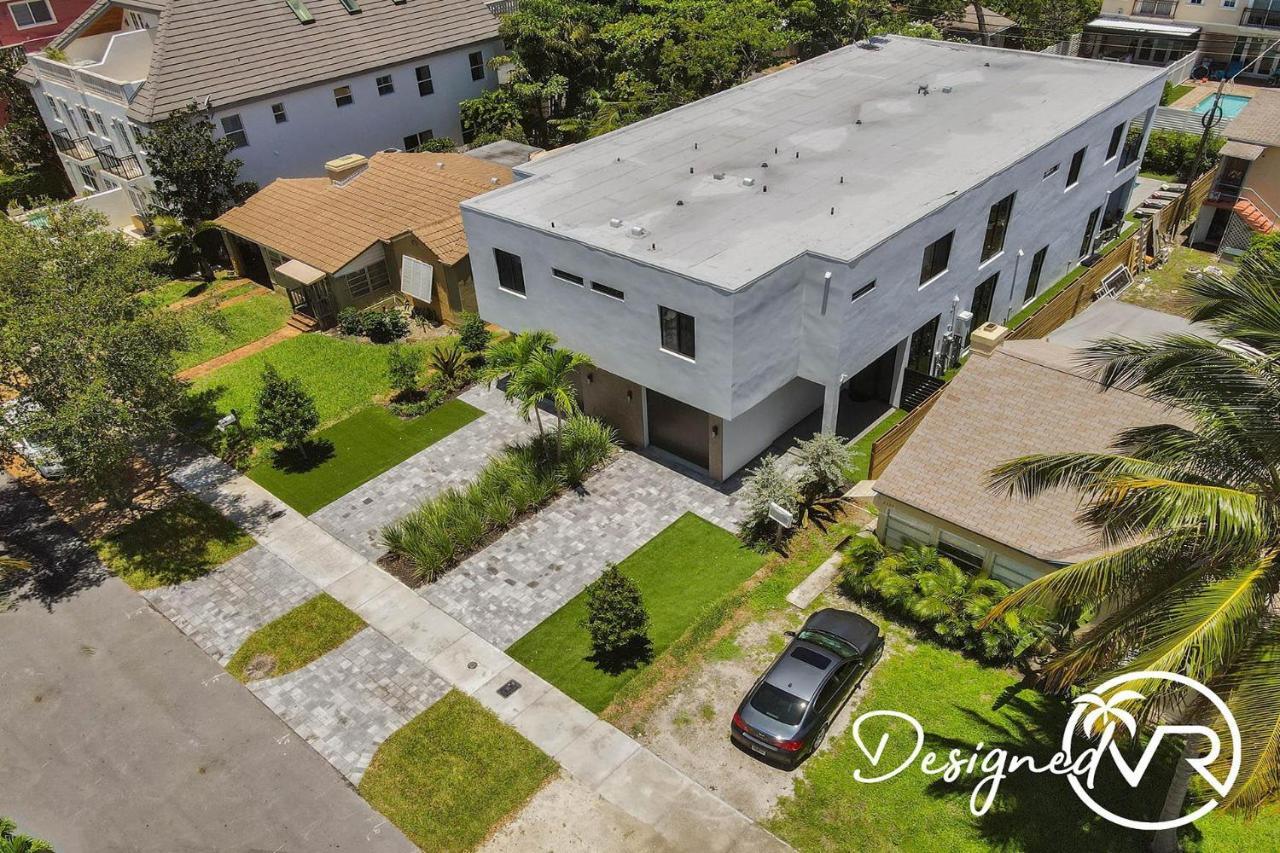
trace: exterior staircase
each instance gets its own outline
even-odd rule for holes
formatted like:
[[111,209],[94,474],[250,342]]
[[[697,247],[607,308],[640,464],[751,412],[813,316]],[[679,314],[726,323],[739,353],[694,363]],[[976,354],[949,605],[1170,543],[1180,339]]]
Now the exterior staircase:
[[1252,230],[1259,233],[1268,233],[1275,229],[1276,225],[1268,216],[1253,203],[1245,199],[1240,199],[1233,205],[1233,210],[1244,222]]
[[312,316],[298,312],[294,312],[287,322],[287,326],[296,329],[301,332],[310,332],[320,329],[320,323]]

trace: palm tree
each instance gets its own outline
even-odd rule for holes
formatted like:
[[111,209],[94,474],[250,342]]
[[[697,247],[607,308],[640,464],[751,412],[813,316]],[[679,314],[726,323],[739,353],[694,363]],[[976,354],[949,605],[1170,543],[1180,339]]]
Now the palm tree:
[[[508,374],[513,376],[521,371],[529,363],[536,352],[553,348],[558,339],[553,333],[543,330],[524,331],[494,342],[485,349],[483,366],[480,370],[478,378],[490,387],[497,381]],[[509,382],[504,394],[508,402],[517,400],[511,385]]]
[[[1248,810],[1276,800],[1280,783],[1280,598],[1280,365],[1280,263],[1266,259],[1245,263],[1231,280],[1211,275],[1185,287],[1191,316],[1211,328],[1216,340],[1181,333],[1146,342],[1112,339],[1095,345],[1084,356],[1106,388],[1141,389],[1148,397],[1181,412],[1184,425],[1169,423],[1131,429],[1118,436],[1111,452],[1046,454],[1014,459],[992,472],[993,487],[1030,497],[1055,487],[1077,490],[1085,498],[1080,518],[1103,536],[1108,552],[1053,572],[1017,590],[993,610],[987,621],[1012,608],[1035,603],[1063,613],[1081,605],[1103,608],[1102,614],[1043,668],[1043,684],[1054,692],[1124,671],[1159,670],[1180,672],[1211,687],[1226,699],[1244,734],[1242,771],[1225,804]],[[1160,681],[1129,684],[1150,699],[1141,710],[1145,721],[1163,715],[1193,716],[1175,685]],[[1176,818],[1183,810],[1190,773],[1175,773],[1162,818]],[[1173,850],[1177,839],[1173,830],[1157,834],[1153,849]]]
[[16,824],[10,819],[0,815],[0,853],[41,853],[45,851],[52,851],[53,847],[48,842],[26,835],[18,834]]
[[199,236],[217,227],[213,222],[205,221],[189,225],[172,216],[156,216],[153,223],[157,241],[164,245],[174,259],[188,253],[196,260],[201,277],[206,282],[212,282],[215,277],[214,269],[205,256],[197,241]]
[[[512,376],[508,389],[518,398],[520,415],[527,420],[531,409],[535,414],[539,403],[550,400],[557,416],[556,447],[556,459],[560,456],[562,426],[566,416],[576,414],[579,410],[574,376],[579,367],[591,366],[592,362],[585,354],[565,349],[544,349],[534,351],[528,362]],[[540,435],[542,431],[540,416],[538,422]]]
[[30,564],[21,559],[0,553],[0,578],[6,574],[12,572],[24,571],[30,568]]

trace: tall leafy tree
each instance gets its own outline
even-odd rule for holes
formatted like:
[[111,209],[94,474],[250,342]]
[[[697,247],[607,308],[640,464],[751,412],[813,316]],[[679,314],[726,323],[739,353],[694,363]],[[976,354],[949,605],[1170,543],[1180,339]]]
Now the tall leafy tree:
[[7,171],[19,171],[32,165],[47,165],[60,169],[50,136],[40,116],[29,87],[17,78],[16,74],[26,63],[25,54],[20,50],[2,50],[0,54],[0,103],[6,104],[7,122],[0,130],[0,167]]
[[50,208],[48,227],[36,230],[0,219],[0,385],[15,389],[40,406],[42,411],[16,430],[52,446],[62,457],[70,476],[80,479],[90,493],[124,506],[132,500],[131,460],[139,447],[166,435],[183,398],[182,386],[174,379],[175,352],[189,345],[189,331],[176,312],[153,310],[138,294],[158,282],[152,268],[162,259],[157,248],[150,243],[132,244],[110,229],[102,215],[71,204]]
[[[1112,452],[1047,454],[1015,459],[993,472],[996,487],[1030,496],[1055,488],[1077,489],[1086,499],[1081,517],[1113,547],[1102,555],[1050,573],[1008,596],[992,614],[1032,602],[1065,613],[1085,605],[1105,613],[1043,668],[1043,681],[1051,691],[1091,685],[1110,675],[1145,670],[1177,671],[1208,685],[1226,699],[1243,731],[1243,769],[1225,804],[1249,810],[1276,801],[1280,788],[1280,561],[1280,262],[1262,255],[1230,279],[1208,276],[1186,286],[1192,318],[1208,326],[1213,339],[1178,333],[1154,341],[1110,340],[1095,345],[1087,355],[1106,387],[1142,391],[1185,415],[1186,422],[1135,428],[1118,435]],[[1160,681],[1130,686],[1151,699],[1142,708],[1148,719],[1161,715],[1197,715],[1174,686]],[[1176,817],[1184,808],[1190,773],[1185,761],[1171,784],[1162,818]],[[1173,850],[1177,840],[1171,830],[1158,836],[1156,849]],[[1202,746],[1188,738],[1187,755]]]
[[214,219],[256,191],[256,184],[239,180],[239,170],[244,162],[232,156],[233,142],[225,137],[215,138],[213,122],[194,103],[172,113],[166,118],[154,124],[142,140],[155,187],[155,206],[158,214],[171,216],[188,226]]

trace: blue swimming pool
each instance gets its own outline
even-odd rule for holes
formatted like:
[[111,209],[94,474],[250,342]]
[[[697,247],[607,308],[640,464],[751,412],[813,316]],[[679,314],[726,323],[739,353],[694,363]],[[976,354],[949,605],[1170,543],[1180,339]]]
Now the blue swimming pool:
[[[1236,117],[1250,101],[1250,97],[1237,95],[1222,95],[1221,100],[1221,106],[1224,119],[1230,120]],[[1204,115],[1213,105],[1215,96],[1211,95],[1203,99],[1193,108],[1193,112]]]

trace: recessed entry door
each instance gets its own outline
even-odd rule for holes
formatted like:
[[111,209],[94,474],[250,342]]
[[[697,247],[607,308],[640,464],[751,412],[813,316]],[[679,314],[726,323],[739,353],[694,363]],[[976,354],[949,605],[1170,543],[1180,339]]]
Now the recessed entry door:
[[647,388],[648,427],[650,444],[673,454],[703,469],[709,469],[709,417],[706,412]]

